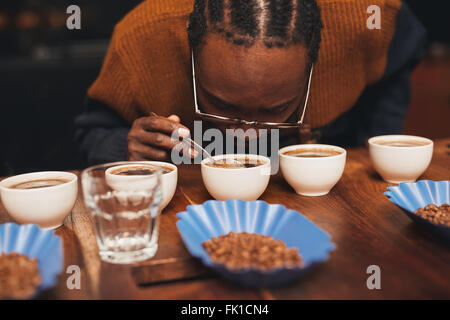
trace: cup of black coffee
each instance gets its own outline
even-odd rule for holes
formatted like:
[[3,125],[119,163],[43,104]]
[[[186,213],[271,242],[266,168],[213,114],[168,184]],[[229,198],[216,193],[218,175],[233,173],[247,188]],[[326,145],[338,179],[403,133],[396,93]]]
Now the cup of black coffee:
[[424,137],[405,135],[384,135],[368,139],[370,156],[372,160],[375,169],[385,181],[392,183],[413,182],[417,180],[426,170],[431,162],[433,151],[433,141]]
[[283,176],[288,183],[298,194],[308,196],[320,196],[328,194],[341,177],[343,173],[346,161],[346,150],[336,146],[320,144],[305,144],[301,145],[295,145],[286,147],[279,150],[280,164],[281,171]]
[[239,199],[249,201],[258,199],[263,193],[267,187],[270,179],[271,164],[269,158],[260,155],[246,154],[227,154],[225,155],[218,155],[213,157],[213,161],[208,158],[204,159],[201,163],[201,171],[202,177],[205,187],[211,196],[217,200],[222,200]]
[[145,188],[148,178],[156,174],[161,175],[162,195],[161,209],[165,208],[171,200],[176,190],[178,173],[176,166],[170,163],[155,161],[140,161],[138,162],[123,162],[111,167],[105,171],[105,177],[106,181],[111,188],[117,191],[135,191]]
[[19,175],[8,178],[0,182],[0,192],[3,204],[11,217],[19,223],[24,224],[38,224],[41,228],[50,229],[56,228],[62,224],[65,218],[71,211],[75,203],[78,192],[77,175],[67,172],[49,171],[51,172],[38,172]]

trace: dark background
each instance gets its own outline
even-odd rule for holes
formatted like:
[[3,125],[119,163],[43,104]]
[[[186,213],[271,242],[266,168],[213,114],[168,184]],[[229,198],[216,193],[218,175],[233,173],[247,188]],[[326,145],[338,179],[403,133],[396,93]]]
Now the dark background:
[[[83,101],[87,89],[97,76],[114,26],[121,18],[141,1],[137,0],[86,0],[82,1],[46,0],[2,1],[0,5],[0,104],[1,108],[0,123],[0,176],[40,170],[62,170],[83,168],[84,164],[76,149],[73,139],[73,118],[83,110]],[[450,61],[449,57],[450,29],[448,14],[441,0],[426,1],[420,0],[409,0],[409,4],[429,32],[429,49],[426,59],[418,67],[413,77],[412,105],[405,124],[405,133],[421,134],[433,138],[450,136],[448,121],[450,117]],[[80,5],[82,13],[82,29],[70,31],[65,26],[67,17],[66,8],[72,4]]]

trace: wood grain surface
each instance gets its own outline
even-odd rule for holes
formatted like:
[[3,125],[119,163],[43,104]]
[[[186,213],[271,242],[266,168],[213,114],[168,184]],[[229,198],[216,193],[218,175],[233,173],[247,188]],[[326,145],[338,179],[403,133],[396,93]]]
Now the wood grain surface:
[[[254,290],[240,287],[227,282],[202,265],[186,251],[176,227],[176,213],[184,211],[188,204],[200,204],[211,198],[204,187],[198,165],[183,165],[179,167],[179,182],[175,196],[161,216],[159,247],[156,257],[138,265],[122,266],[105,263],[100,261],[91,218],[83,203],[81,191],[73,211],[55,232],[63,239],[65,266],[78,265],[81,270],[81,290],[67,290],[66,282],[69,275],[63,271],[56,286],[39,297],[47,299],[417,299],[450,298],[450,246],[413,222],[382,194],[390,184],[383,181],[373,170],[367,149],[362,148],[349,150],[346,168],[342,179],[328,195],[320,197],[308,197],[297,195],[279,174],[272,177],[268,188],[261,198],[270,203],[280,203],[291,209],[297,210],[330,234],[337,247],[328,261],[317,267],[300,280],[279,288]],[[450,138],[436,141],[433,159],[429,168],[420,179],[450,180]],[[366,284],[368,276],[366,270],[369,265],[378,265],[381,269],[381,290],[368,290]],[[0,203],[0,223],[12,221]]]

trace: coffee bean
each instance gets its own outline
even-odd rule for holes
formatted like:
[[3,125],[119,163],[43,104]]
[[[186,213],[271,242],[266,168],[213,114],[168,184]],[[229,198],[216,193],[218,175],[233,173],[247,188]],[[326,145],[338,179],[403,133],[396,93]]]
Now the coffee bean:
[[239,269],[246,268],[262,270],[267,270],[284,267],[291,268],[303,266],[301,256],[296,248],[288,248],[283,241],[274,239],[270,236],[265,236],[257,234],[252,234],[244,232],[240,233],[235,233],[231,232],[226,235],[222,235],[214,237],[207,241],[203,242],[203,246],[210,256],[213,262],[224,265],[230,269]]
[[417,209],[414,213],[421,217],[430,221],[436,224],[440,224],[445,225],[450,227],[450,205],[448,204],[444,204],[440,206],[439,207],[433,204],[430,204],[422,208]]
[[14,252],[8,254],[4,253],[0,255],[0,300],[5,298],[26,299],[33,295],[36,289],[41,284],[41,279],[39,271],[37,259],[31,259],[24,255]]

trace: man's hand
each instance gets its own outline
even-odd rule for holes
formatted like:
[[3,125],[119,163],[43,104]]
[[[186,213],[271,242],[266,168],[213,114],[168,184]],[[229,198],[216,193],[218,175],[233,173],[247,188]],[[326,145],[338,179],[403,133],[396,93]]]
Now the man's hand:
[[[166,161],[170,161],[170,156],[171,150],[181,141],[172,139],[171,136],[175,131],[179,137],[186,137],[190,135],[190,131],[185,126],[181,125],[179,117],[175,115],[172,115],[166,118],[159,116],[152,116],[142,117],[135,120],[127,137],[128,147],[128,160],[133,161],[149,160]],[[189,150],[191,158],[195,156],[194,152],[190,148]]]

